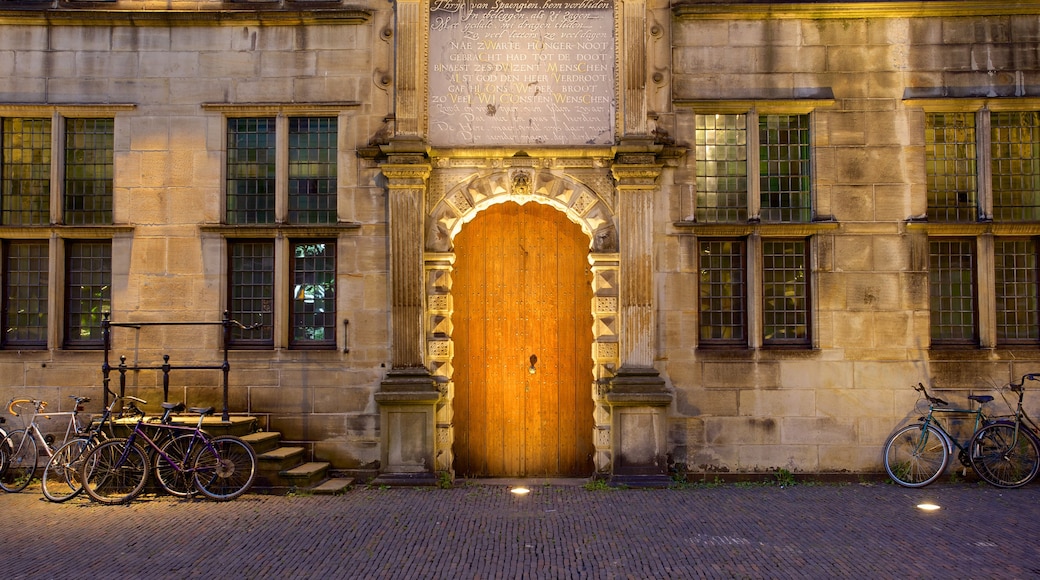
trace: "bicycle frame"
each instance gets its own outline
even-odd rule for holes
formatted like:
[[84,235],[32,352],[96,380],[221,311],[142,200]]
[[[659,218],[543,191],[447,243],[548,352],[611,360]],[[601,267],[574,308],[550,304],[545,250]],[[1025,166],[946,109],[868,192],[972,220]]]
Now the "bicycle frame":
[[[987,421],[983,405],[993,400],[992,396],[969,395],[969,400],[978,402],[979,406],[975,409],[950,407],[949,403],[939,398],[928,394],[923,384],[919,383],[915,390],[920,391],[929,403],[928,413],[920,419],[925,426],[934,426],[944,438],[944,443],[951,454],[955,448],[959,451],[958,460],[966,467],[971,467],[969,452],[969,446],[974,433]],[[952,434],[936,414],[951,415],[974,415],[974,422],[971,429],[971,435],[964,438],[963,442]],[[926,440],[926,436],[922,441]]]
[[119,464],[125,462],[129,452],[129,448],[140,438],[148,447],[157,453],[156,464],[161,460],[166,461],[179,473],[191,473],[195,470],[187,465],[187,458],[192,456],[197,444],[201,442],[205,447],[212,451],[214,450],[210,442],[209,437],[201,428],[205,414],[200,413],[199,421],[197,425],[193,427],[160,423],[156,424],[148,423],[149,427],[166,431],[174,437],[179,433],[185,435],[191,434],[192,438],[184,455],[179,461],[164,452],[154,439],[148,436],[142,427],[145,423],[143,417],[137,422],[127,439],[126,449],[120,458]]
[[[15,416],[22,416],[13,408],[20,403],[32,403],[33,411],[25,428],[27,434],[33,437],[36,442],[40,445],[48,458],[52,456],[55,449],[66,443],[76,436],[88,434],[80,426],[77,420],[83,402],[89,402],[89,398],[71,396],[76,402],[76,408],[72,411],[46,413],[44,409],[48,406],[46,401],[23,399],[14,399],[9,404],[8,411]],[[60,443],[52,445],[38,426],[37,419],[41,415],[49,419],[56,416],[69,416],[69,421],[66,427],[64,437]]]
[[1024,395],[1024,384],[1026,380],[1040,381],[1040,373],[1029,373],[1022,376],[1021,380],[1017,383],[1013,382],[1008,385],[1008,389],[1017,394],[1017,404],[1013,405],[1004,398],[1013,412],[1012,419],[1005,420],[1009,423],[1013,423],[1015,427],[1015,439],[1024,427],[1026,435],[1032,437],[1040,443],[1040,427],[1026,412],[1023,405]]

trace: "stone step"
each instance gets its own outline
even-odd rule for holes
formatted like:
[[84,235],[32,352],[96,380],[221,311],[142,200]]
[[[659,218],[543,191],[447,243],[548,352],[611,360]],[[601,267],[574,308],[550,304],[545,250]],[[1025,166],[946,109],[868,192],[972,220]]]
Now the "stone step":
[[279,476],[288,481],[296,488],[309,488],[313,486],[324,479],[330,464],[326,462],[310,462],[279,472]]
[[300,464],[303,460],[305,449],[301,447],[291,446],[280,447],[258,454],[258,469],[262,471],[280,472]]
[[354,482],[354,478],[331,478],[312,488],[312,493],[320,495],[334,495],[345,492],[348,488],[352,486]]
[[278,448],[282,435],[278,432],[255,432],[240,437],[244,440],[251,446],[258,455]]

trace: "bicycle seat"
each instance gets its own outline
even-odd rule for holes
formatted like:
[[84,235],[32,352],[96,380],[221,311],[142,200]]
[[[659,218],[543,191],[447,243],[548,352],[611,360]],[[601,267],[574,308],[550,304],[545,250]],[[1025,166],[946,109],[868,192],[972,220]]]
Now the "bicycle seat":
[[968,398],[981,404],[985,404],[994,400],[994,396],[984,395],[969,395]]
[[180,412],[184,410],[185,406],[183,402],[177,403],[163,402],[162,407],[163,409],[175,412]]
[[201,415],[208,415],[214,413],[215,408],[211,406],[206,408],[198,407],[188,409],[192,413],[197,413]]

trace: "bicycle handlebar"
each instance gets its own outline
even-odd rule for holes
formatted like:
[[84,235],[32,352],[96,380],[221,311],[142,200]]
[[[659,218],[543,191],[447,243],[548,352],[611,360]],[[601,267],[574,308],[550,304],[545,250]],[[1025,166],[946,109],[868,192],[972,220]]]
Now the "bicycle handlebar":
[[929,394],[923,384],[919,382],[917,386],[912,387],[919,392],[931,403],[936,405],[947,406],[950,404],[942,399]]
[[16,416],[20,416],[18,412],[13,407],[18,404],[31,403],[36,407],[37,413],[39,413],[43,411],[47,405],[47,401],[40,401],[28,399],[13,399],[9,402],[8,409],[9,414]]
[[1021,379],[1018,383],[1012,382],[1007,385],[1007,388],[1012,391],[1018,393],[1022,392],[1024,388],[1024,384],[1026,380],[1031,380],[1035,381],[1040,380],[1040,373],[1028,373],[1023,375]]

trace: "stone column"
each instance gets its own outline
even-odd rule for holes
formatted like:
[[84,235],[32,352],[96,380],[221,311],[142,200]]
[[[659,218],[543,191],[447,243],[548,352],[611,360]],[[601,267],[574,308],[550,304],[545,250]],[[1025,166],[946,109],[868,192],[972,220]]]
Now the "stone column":
[[413,139],[393,140],[384,150],[388,158],[380,168],[387,179],[389,210],[392,366],[375,397],[380,407],[381,425],[381,473],[377,480],[380,484],[434,484],[435,410],[440,394],[428,369],[424,366],[423,297],[423,211],[427,180],[431,170],[422,141]]
[[612,481],[632,486],[661,486],[668,485],[666,447],[667,408],[671,405],[672,396],[653,364],[656,350],[656,313],[653,256],[653,201],[662,167],[655,157],[662,147],[647,139],[623,141],[612,169],[617,185],[620,261],[620,367],[612,380],[606,400],[611,409]]

